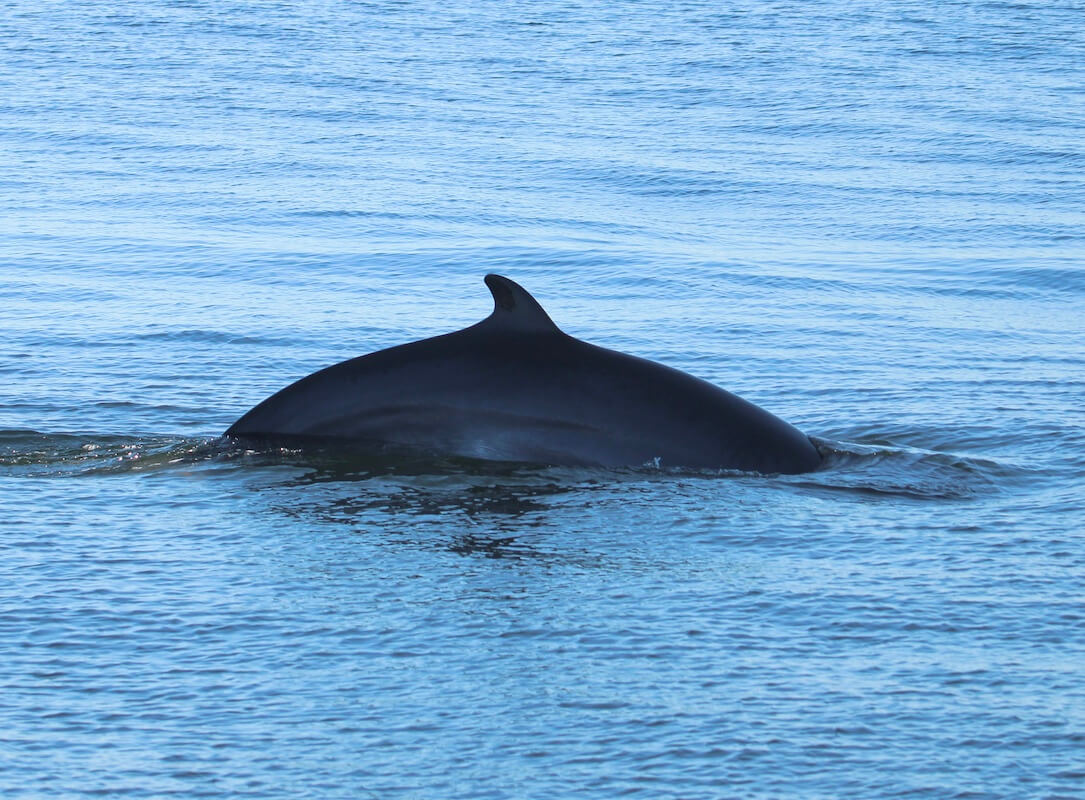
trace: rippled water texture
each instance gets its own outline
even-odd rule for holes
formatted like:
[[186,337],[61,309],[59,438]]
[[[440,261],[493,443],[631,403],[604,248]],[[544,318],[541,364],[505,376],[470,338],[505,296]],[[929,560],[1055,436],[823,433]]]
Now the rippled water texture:
[[[1085,413],[1085,11],[1079,3],[648,3],[374,3],[7,3],[0,14],[0,793],[6,797],[548,798],[1085,797]],[[482,275],[492,270],[522,282],[569,334],[690,371],[771,410],[816,438],[827,460],[814,474],[774,477],[658,469],[589,470],[292,449],[247,450],[218,437],[243,411],[290,381],[349,356],[467,326],[491,310]]]

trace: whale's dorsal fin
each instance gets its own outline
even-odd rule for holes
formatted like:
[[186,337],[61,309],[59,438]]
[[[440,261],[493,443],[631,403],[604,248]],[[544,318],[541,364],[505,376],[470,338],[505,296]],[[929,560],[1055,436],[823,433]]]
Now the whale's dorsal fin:
[[525,290],[512,280],[496,274],[487,274],[484,279],[493,296],[495,305],[493,313],[483,322],[489,327],[512,331],[528,333],[552,333],[560,331],[537,301]]

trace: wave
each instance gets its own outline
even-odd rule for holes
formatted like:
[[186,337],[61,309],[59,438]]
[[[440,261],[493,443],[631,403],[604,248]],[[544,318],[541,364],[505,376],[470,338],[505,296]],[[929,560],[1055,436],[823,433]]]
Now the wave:
[[297,468],[286,481],[292,485],[366,480],[391,476],[415,482],[422,490],[435,479],[489,477],[504,480],[580,485],[586,480],[619,482],[649,478],[753,479],[806,490],[900,496],[921,499],[964,499],[1014,485],[1030,477],[1036,470],[991,459],[884,442],[864,443],[814,439],[825,461],[818,471],[796,476],[759,476],[733,471],[690,470],[653,464],[621,469],[556,467],[437,456],[374,443],[299,447],[296,443],[269,443],[255,448],[225,437],[187,437],[163,435],[128,436],[112,434],[46,433],[30,430],[0,430],[0,474],[15,477],[71,477],[155,472],[204,464],[257,470],[287,466]]
[[1012,485],[1029,474],[1029,470],[1009,465],[997,460],[942,451],[928,450],[893,443],[871,444],[814,439],[823,457],[823,467],[816,472],[797,477],[792,483],[821,490],[878,495],[892,495],[922,499],[964,499]]
[[46,433],[30,430],[0,430],[0,474],[19,477],[64,477],[157,470],[221,457],[226,451],[217,438],[192,438],[160,435],[131,436],[104,434],[62,433]]

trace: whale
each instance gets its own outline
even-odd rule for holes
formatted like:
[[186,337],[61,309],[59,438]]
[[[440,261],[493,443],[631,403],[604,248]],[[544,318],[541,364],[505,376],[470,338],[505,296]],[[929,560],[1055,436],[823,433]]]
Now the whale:
[[259,403],[230,426],[224,435],[237,440],[287,440],[295,443],[330,442],[362,449],[380,444],[442,456],[557,466],[616,467],[663,467],[792,475],[816,470],[822,461],[810,437],[775,415],[705,380],[653,361],[587,343],[561,331],[536,299],[516,282],[494,273],[484,278],[495,305],[489,317],[462,330],[384,349],[327,367],[298,380]]

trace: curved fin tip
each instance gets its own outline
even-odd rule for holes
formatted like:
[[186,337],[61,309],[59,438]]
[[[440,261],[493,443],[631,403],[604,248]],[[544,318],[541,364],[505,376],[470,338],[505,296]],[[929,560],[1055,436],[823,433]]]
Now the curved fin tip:
[[505,311],[513,311],[516,306],[515,294],[509,284],[512,282],[502,276],[492,273],[485,275],[484,281],[490,290],[495,302],[495,306]]
[[490,273],[485,276],[484,280],[494,299],[495,308],[488,320],[506,327],[522,331],[550,332],[559,330],[542,307],[528,292],[515,282],[503,276],[494,273]]

